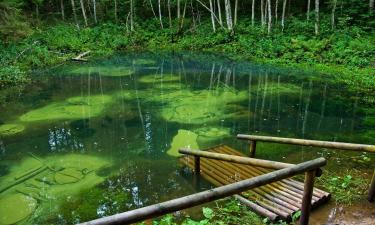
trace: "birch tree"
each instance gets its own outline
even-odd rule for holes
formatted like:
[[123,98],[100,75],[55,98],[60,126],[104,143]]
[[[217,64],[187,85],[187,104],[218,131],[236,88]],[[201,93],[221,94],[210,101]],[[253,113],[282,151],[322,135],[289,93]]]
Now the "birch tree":
[[96,10],[97,12],[96,7],[96,0],[92,0],[93,2],[93,7],[94,21],[96,25],[97,23],[97,15]]
[[181,15],[179,14],[181,13],[180,10],[180,0],[177,0],[177,17],[179,20]]
[[64,1],[62,0],[60,0],[60,6],[61,10],[62,20],[65,20],[65,14],[64,5]]
[[369,8],[370,12],[373,12],[374,10],[375,0],[369,0]]
[[168,0],[167,3],[168,16],[169,22],[169,27],[172,28],[172,22],[171,9],[171,5],[170,0]]
[[225,9],[226,17],[227,27],[229,31],[233,31],[233,26],[232,13],[231,9],[230,0],[224,0],[225,4]]
[[76,0],[71,0],[71,2],[72,10],[75,22],[77,27],[79,28],[79,24],[78,23],[76,10],[75,6],[75,2],[74,1]]
[[223,26],[222,18],[221,9],[220,0],[217,0],[218,14],[219,18],[219,22],[220,26]]
[[117,14],[118,9],[117,4],[117,0],[114,0],[114,11],[115,21],[117,24],[118,20],[118,12]]
[[134,31],[134,19],[135,13],[134,0],[130,0],[130,27],[131,31]]
[[261,12],[261,25],[263,28],[265,24],[264,11],[264,0],[261,0],[260,4]]
[[271,0],[267,0],[268,10],[268,35],[271,31],[272,21],[271,6]]
[[254,26],[255,12],[255,0],[252,0],[252,4],[251,8],[252,6],[252,11],[251,18],[252,26]]
[[318,35],[319,33],[319,0],[315,0],[315,35]]
[[281,24],[282,26],[282,31],[284,31],[285,23],[285,14],[286,8],[287,0],[285,0],[283,1],[282,16]]
[[238,15],[238,0],[235,0],[235,4],[234,15],[234,26],[238,25],[237,24],[237,21],[238,17],[237,19]]
[[278,21],[278,8],[279,0],[276,0],[275,5],[275,14],[274,12],[275,16],[275,23],[279,22]]
[[215,22],[214,7],[212,0],[209,0],[211,15],[211,20],[214,33],[215,32],[216,32]]
[[88,26],[87,16],[86,15],[85,8],[83,0],[80,0],[81,7],[83,18],[84,16],[85,26]]
[[307,21],[311,20],[310,19],[310,10],[311,0],[307,0],[307,13],[306,11]]
[[337,4],[337,0],[333,0],[332,5],[331,21],[331,29],[334,30],[335,26],[335,12]]
[[158,7],[159,19],[162,30],[164,28],[162,20],[161,7],[161,0],[158,0]]

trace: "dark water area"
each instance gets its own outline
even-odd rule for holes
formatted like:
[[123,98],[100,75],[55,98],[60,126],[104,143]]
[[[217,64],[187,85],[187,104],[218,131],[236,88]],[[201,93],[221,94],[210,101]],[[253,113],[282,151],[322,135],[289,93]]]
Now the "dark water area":
[[[331,82],[322,75],[231,60],[219,55],[195,53],[171,53],[165,54],[135,53],[94,60],[87,63],[71,63],[33,74],[33,83],[23,91],[0,99],[0,206],[0,224],[22,223],[27,224],[72,224],[152,204],[210,188],[210,184],[204,182],[198,187],[192,183],[192,174],[178,163],[177,147],[203,148],[223,143],[245,152],[247,147],[243,141],[236,140],[235,135],[241,133],[369,144],[375,144],[375,107],[362,104],[360,95]],[[295,163],[322,156],[329,159],[328,168],[335,170],[353,167],[370,174],[373,157],[368,154],[270,144],[259,144],[257,154],[259,158]],[[17,211],[14,216],[8,214]]]

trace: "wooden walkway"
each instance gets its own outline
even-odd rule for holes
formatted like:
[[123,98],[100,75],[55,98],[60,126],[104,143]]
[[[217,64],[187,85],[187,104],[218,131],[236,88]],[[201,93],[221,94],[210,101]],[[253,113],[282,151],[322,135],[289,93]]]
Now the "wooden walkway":
[[[273,220],[277,219],[290,220],[293,214],[300,210],[302,201],[304,183],[291,179],[284,179],[284,180],[265,185],[242,193],[238,197],[240,201],[249,203],[247,205],[251,204],[252,208],[256,208],[263,212],[263,214]],[[200,175],[206,180],[216,186],[221,186],[264,174],[270,172],[271,170],[259,167],[233,163],[200,157]],[[330,199],[331,194],[314,187],[312,202],[312,209],[326,202]],[[240,156],[244,156],[243,154],[225,145],[219,145],[206,150],[212,152]],[[184,156],[179,160],[193,170],[194,168],[194,156]]]

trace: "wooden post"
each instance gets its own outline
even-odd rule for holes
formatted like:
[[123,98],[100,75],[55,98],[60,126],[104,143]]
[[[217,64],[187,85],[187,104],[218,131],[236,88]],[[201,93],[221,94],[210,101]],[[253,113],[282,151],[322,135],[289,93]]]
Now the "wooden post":
[[370,186],[368,196],[368,201],[370,202],[374,202],[375,196],[375,169],[374,172]]
[[249,141],[249,157],[253,158],[255,157],[256,147],[256,141]]
[[300,225],[308,225],[309,221],[309,217],[311,208],[311,203],[313,191],[314,181],[316,173],[316,170],[311,170],[305,173],[304,190],[302,202],[301,212]]
[[200,174],[200,157],[198,156],[194,156],[194,172],[196,175]]

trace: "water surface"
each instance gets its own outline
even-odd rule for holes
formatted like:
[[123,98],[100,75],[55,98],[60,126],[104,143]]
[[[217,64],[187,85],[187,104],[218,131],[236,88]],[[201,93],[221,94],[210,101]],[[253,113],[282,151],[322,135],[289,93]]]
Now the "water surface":
[[[203,149],[222,142],[245,152],[247,144],[235,139],[236,134],[240,133],[375,144],[374,108],[362,104],[360,95],[331,82],[323,75],[229,60],[221,55],[190,53],[171,53],[165,54],[135,53],[94,60],[88,63],[72,63],[33,75],[33,83],[21,91],[4,96],[0,101],[0,204],[10,205],[1,212],[22,211],[13,217],[1,215],[0,223],[21,222],[28,224],[72,224],[148,205],[210,188],[209,184],[203,182],[199,187],[193,184],[190,172],[179,165],[176,150],[180,145]],[[257,157],[295,163],[321,156],[327,157],[330,161],[328,168],[333,169],[354,167],[368,173],[372,158],[367,154],[269,144],[258,144]],[[10,202],[14,199],[23,202],[23,206]]]

